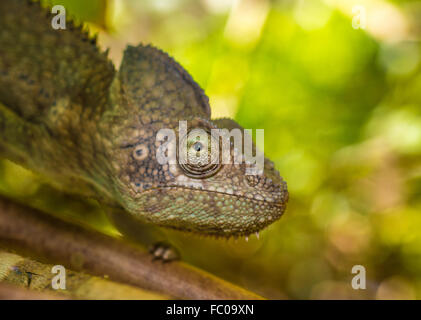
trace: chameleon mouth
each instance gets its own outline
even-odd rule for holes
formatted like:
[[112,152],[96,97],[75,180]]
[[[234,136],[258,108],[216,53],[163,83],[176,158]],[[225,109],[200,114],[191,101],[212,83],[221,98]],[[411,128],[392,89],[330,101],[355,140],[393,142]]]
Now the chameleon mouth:
[[160,226],[191,233],[219,238],[242,237],[247,237],[252,234],[256,234],[260,231],[279,219],[285,211],[288,198],[288,192],[281,193],[278,201],[269,202],[264,200],[258,200],[244,196],[181,186],[166,186],[148,190],[148,196],[142,200],[144,209],[148,214],[146,219]]
[[212,194],[217,194],[224,195],[228,197],[236,197],[240,199],[248,200],[259,203],[267,203],[276,207],[283,207],[283,202],[287,202],[288,198],[288,192],[284,193],[283,192],[279,192],[277,197],[266,198],[258,199],[254,197],[242,194],[222,192],[223,191],[209,190],[204,188],[200,188],[181,186],[166,186],[162,187],[158,187],[157,189],[181,189],[204,192]]

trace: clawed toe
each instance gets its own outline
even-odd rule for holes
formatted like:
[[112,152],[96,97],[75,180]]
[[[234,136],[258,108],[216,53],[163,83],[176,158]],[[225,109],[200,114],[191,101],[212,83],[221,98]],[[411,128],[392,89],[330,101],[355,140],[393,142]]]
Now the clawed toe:
[[160,242],[150,246],[149,251],[153,256],[154,260],[161,260],[164,262],[168,262],[176,260],[178,260],[180,257],[178,250],[169,244],[164,242]]

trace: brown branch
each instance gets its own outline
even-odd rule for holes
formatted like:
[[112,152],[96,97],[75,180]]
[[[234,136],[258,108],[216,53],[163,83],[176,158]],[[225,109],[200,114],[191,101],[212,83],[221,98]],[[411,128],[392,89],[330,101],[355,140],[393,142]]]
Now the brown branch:
[[133,285],[145,289],[160,292],[176,298],[187,299],[262,299],[259,296],[196,268],[179,261],[168,263],[153,260],[151,255],[137,246],[63,221],[36,210],[0,197],[0,245],[7,250],[13,249],[21,254],[29,256],[46,263],[61,264],[73,270],[86,272],[93,275],[103,276],[107,275],[110,280]]
[[0,283],[0,300],[66,300],[71,298],[64,296],[56,294],[40,292],[22,288],[8,284]]
[[22,257],[13,253],[0,251],[0,284],[9,284],[18,287],[48,294],[59,294],[73,299],[102,300],[116,300],[120,299],[127,300],[158,300],[169,299],[170,297],[129,285],[94,276],[81,272],[76,272],[67,268],[65,274],[65,289],[54,289],[52,286],[53,278],[57,275],[52,272],[53,265],[41,263],[32,259]]

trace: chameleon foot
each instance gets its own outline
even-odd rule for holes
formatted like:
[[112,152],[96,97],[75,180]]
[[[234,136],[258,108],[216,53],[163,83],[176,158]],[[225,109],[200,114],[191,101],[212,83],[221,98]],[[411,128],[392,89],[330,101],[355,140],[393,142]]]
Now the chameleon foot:
[[155,244],[151,246],[150,245],[149,251],[153,256],[154,260],[161,260],[164,262],[168,262],[172,261],[177,260],[181,257],[177,249],[167,243],[163,242],[159,242]]

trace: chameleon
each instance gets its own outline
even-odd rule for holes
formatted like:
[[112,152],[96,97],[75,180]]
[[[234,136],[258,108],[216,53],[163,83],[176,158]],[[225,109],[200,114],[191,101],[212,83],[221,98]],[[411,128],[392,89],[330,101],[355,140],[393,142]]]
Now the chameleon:
[[[157,141],[157,134],[161,128],[173,129],[179,139],[188,138],[180,136],[179,121],[186,121],[189,130],[203,129],[206,133],[218,128],[245,130],[231,118],[212,119],[208,97],[187,71],[168,54],[151,45],[126,46],[121,64],[117,70],[105,51],[100,49],[95,38],[80,24],[68,19],[66,29],[56,30],[51,26],[52,11],[35,0],[1,0],[0,7],[0,155],[47,178],[54,186],[67,192],[95,199],[105,208],[116,227],[124,234],[138,235],[145,224],[208,236],[227,238],[234,237],[245,237],[258,232],[279,219],[284,213],[288,199],[287,185],[271,161],[265,157],[263,173],[258,175],[246,175],[247,161],[237,163],[232,160],[214,165],[203,166],[200,162],[161,164],[157,161],[158,149],[162,142]],[[187,156],[215,152],[206,147],[189,140],[187,144]],[[231,155],[235,152],[232,142],[230,148]]]

